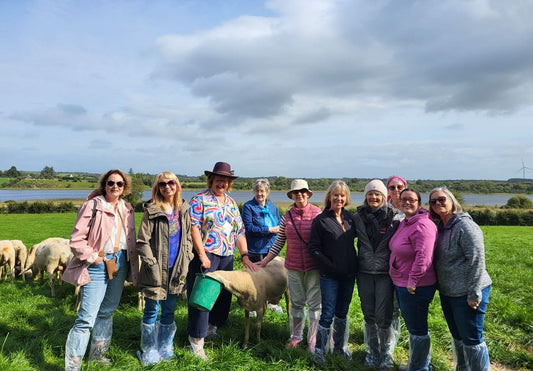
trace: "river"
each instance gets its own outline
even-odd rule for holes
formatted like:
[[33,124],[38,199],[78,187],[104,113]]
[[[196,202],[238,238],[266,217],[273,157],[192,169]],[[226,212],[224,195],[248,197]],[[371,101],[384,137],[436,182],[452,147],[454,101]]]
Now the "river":
[[[85,199],[87,195],[92,191],[88,190],[0,190],[0,202],[4,202],[9,200],[18,201],[40,200],[63,199]],[[506,204],[509,198],[515,196],[515,194],[470,194],[466,193],[462,195],[465,203],[463,204],[472,206],[474,205],[501,206]],[[246,191],[234,191],[230,194],[238,203],[250,200],[253,196],[252,192]],[[280,192],[272,191],[269,197],[272,202],[290,202],[285,192]],[[363,202],[363,193],[351,193],[352,204],[360,204]],[[325,192],[314,192],[311,202],[322,203]],[[198,191],[183,191],[183,198],[189,200]],[[428,193],[422,193],[422,202],[425,204],[428,200]],[[150,199],[150,191],[145,191],[143,195],[144,200]],[[529,198],[533,201],[533,195],[525,195]]]

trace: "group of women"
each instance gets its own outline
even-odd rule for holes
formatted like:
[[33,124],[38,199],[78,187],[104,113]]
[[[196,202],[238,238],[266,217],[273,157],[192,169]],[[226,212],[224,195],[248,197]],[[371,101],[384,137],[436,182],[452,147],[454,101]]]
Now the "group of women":
[[[111,170],[101,177],[99,189],[91,194],[80,209],[71,237],[71,245],[74,256],[63,276],[65,280],[81,287],[81,304],[77,318],[67,338],[65,350],[65,370],[79,370],[90,339],[89,359],[108,365],[112,363],[105,355],[111,341],[113,312],[118,305],[125,279],[140,287],[145,296],[145,306],[141,324],[141,348],[137,355],[143,366],[173,358],[173,341],[176,330],[174,318],[178,295],[191,293],[196,273],[233,269],[233,255],[238,248],[244,267],[253,271],[268,264],[286,246],[285,258],[291,299],[289,348],[297,348],[304,338],[303,334],[307,317],[307,348],[316,363],[324,363],[330,347],[333,353],[350,359],[348,311],[356,281],[364,319],[365,365],[385,370],[394,368],[393,352],[399,335],[398,306],[409,333],[409,370],[428,370],[430,362],[430,340],[427,321],[429,304],[438,288],[443,312],[451,333],[458,370],[489,370],[489,358],[482,331],[492,281],[485,270],[483,233],[447,188],[441,187],[430,191],[430,212],[422,208],[420,194],[397,175],[388,179],[387,186],[380,180],[373,180],[365,186],[363,203],[352,216],[345,208],[350,202],[350,190],[344,181],[337,180],[330,185],[325,196],[323,210],[308,202],[313,193],[304,179],[294,179],[287,196],[295,203],[281,218],[275,205],[267,199],[271,188],[267,179],[258,179],[253,186],[254,198],[243,205],[243,214],[228,193],[236,176],[228,163],[217,162],[212,171],[207,171],[207,188],[188,201],[182,200],[179,179],[171,172],[159,173],[153,186],[151,200],[147,202],[137,238],[132,207],[122,199],[130,190],[130,178],[120,170]],[[206,313],[188,305],[187,333],[193,354],[206,361],[204,338],[217,336],[217,328],[227,323],[232,294],[223,289],[212,310]],[[280,311],[275,303],[270,303],[273,310]]]

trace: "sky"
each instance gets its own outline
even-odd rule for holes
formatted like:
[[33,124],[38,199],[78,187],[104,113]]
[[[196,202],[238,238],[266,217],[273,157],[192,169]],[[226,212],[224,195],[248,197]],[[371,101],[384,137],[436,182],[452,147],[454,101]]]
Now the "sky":
[[49,165],[57,172],[83,171],[99,174],[113,168],[153,174],[169,170],[181,175],[200,176],[218,161],[229,162],[236,175],[247,177],[280,176],[291,178],[385,178],[396,173],[407,179],[486,179],[533,178],[533,38],[533,1],[467,0],[329,0],[142,0],[0,0],[0,171],[16,166],[18,170],[39,171]]

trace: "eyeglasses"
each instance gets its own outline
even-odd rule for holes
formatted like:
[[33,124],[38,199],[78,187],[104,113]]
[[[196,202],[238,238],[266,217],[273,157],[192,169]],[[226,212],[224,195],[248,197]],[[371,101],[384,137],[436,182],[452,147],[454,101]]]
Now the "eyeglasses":
[[175,180],[171,180],[167,182],[164,182],[162,181],[158,183],[158,186],[161,188],[165,188],[168,184],[168,186],[173,187],[177,184]]
[[392,191],[396,190],[401,191],[405,188],[404,187],[403,185],[395,185],[397,186],[392,185],[387,188]]
[[445,196],[441,196],[439,197],[434,199],[430,199],[429,202],[432,205],[436,205],[437,202],[444,204],[446,201],[447,200]]
[[106,186],[113,187],[116,183],[117,187],[119,187],[120,188],[124,186],[124,182],[122,181],[115,182],[110,180],[108,180],[106,184],[108,185]]
[[401,198],[400,200],[405,203],[407,202],[413,204],[419,201],[417,200],[419,199],[411,198]]

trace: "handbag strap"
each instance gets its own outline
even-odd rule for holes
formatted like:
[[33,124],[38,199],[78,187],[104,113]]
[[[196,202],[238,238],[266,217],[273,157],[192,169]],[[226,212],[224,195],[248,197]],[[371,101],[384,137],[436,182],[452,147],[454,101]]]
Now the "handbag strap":
[[[115,254],[118,252],[119,248],[122,230],[123,224],[122,216],[119,209],[117,209],[117,212],[119,217],[117,229],[117,232],[115,240],[114,249],[113,253]],[[105,255],[103,247],[102,248],[98,254],[100,257],[104,257]]]
[[307,242],[304,240],[296,227],[291,211],[290,212],[290,209],[288,213],[292,223],[293,227],[299,238],[302,242],[307,245]]

